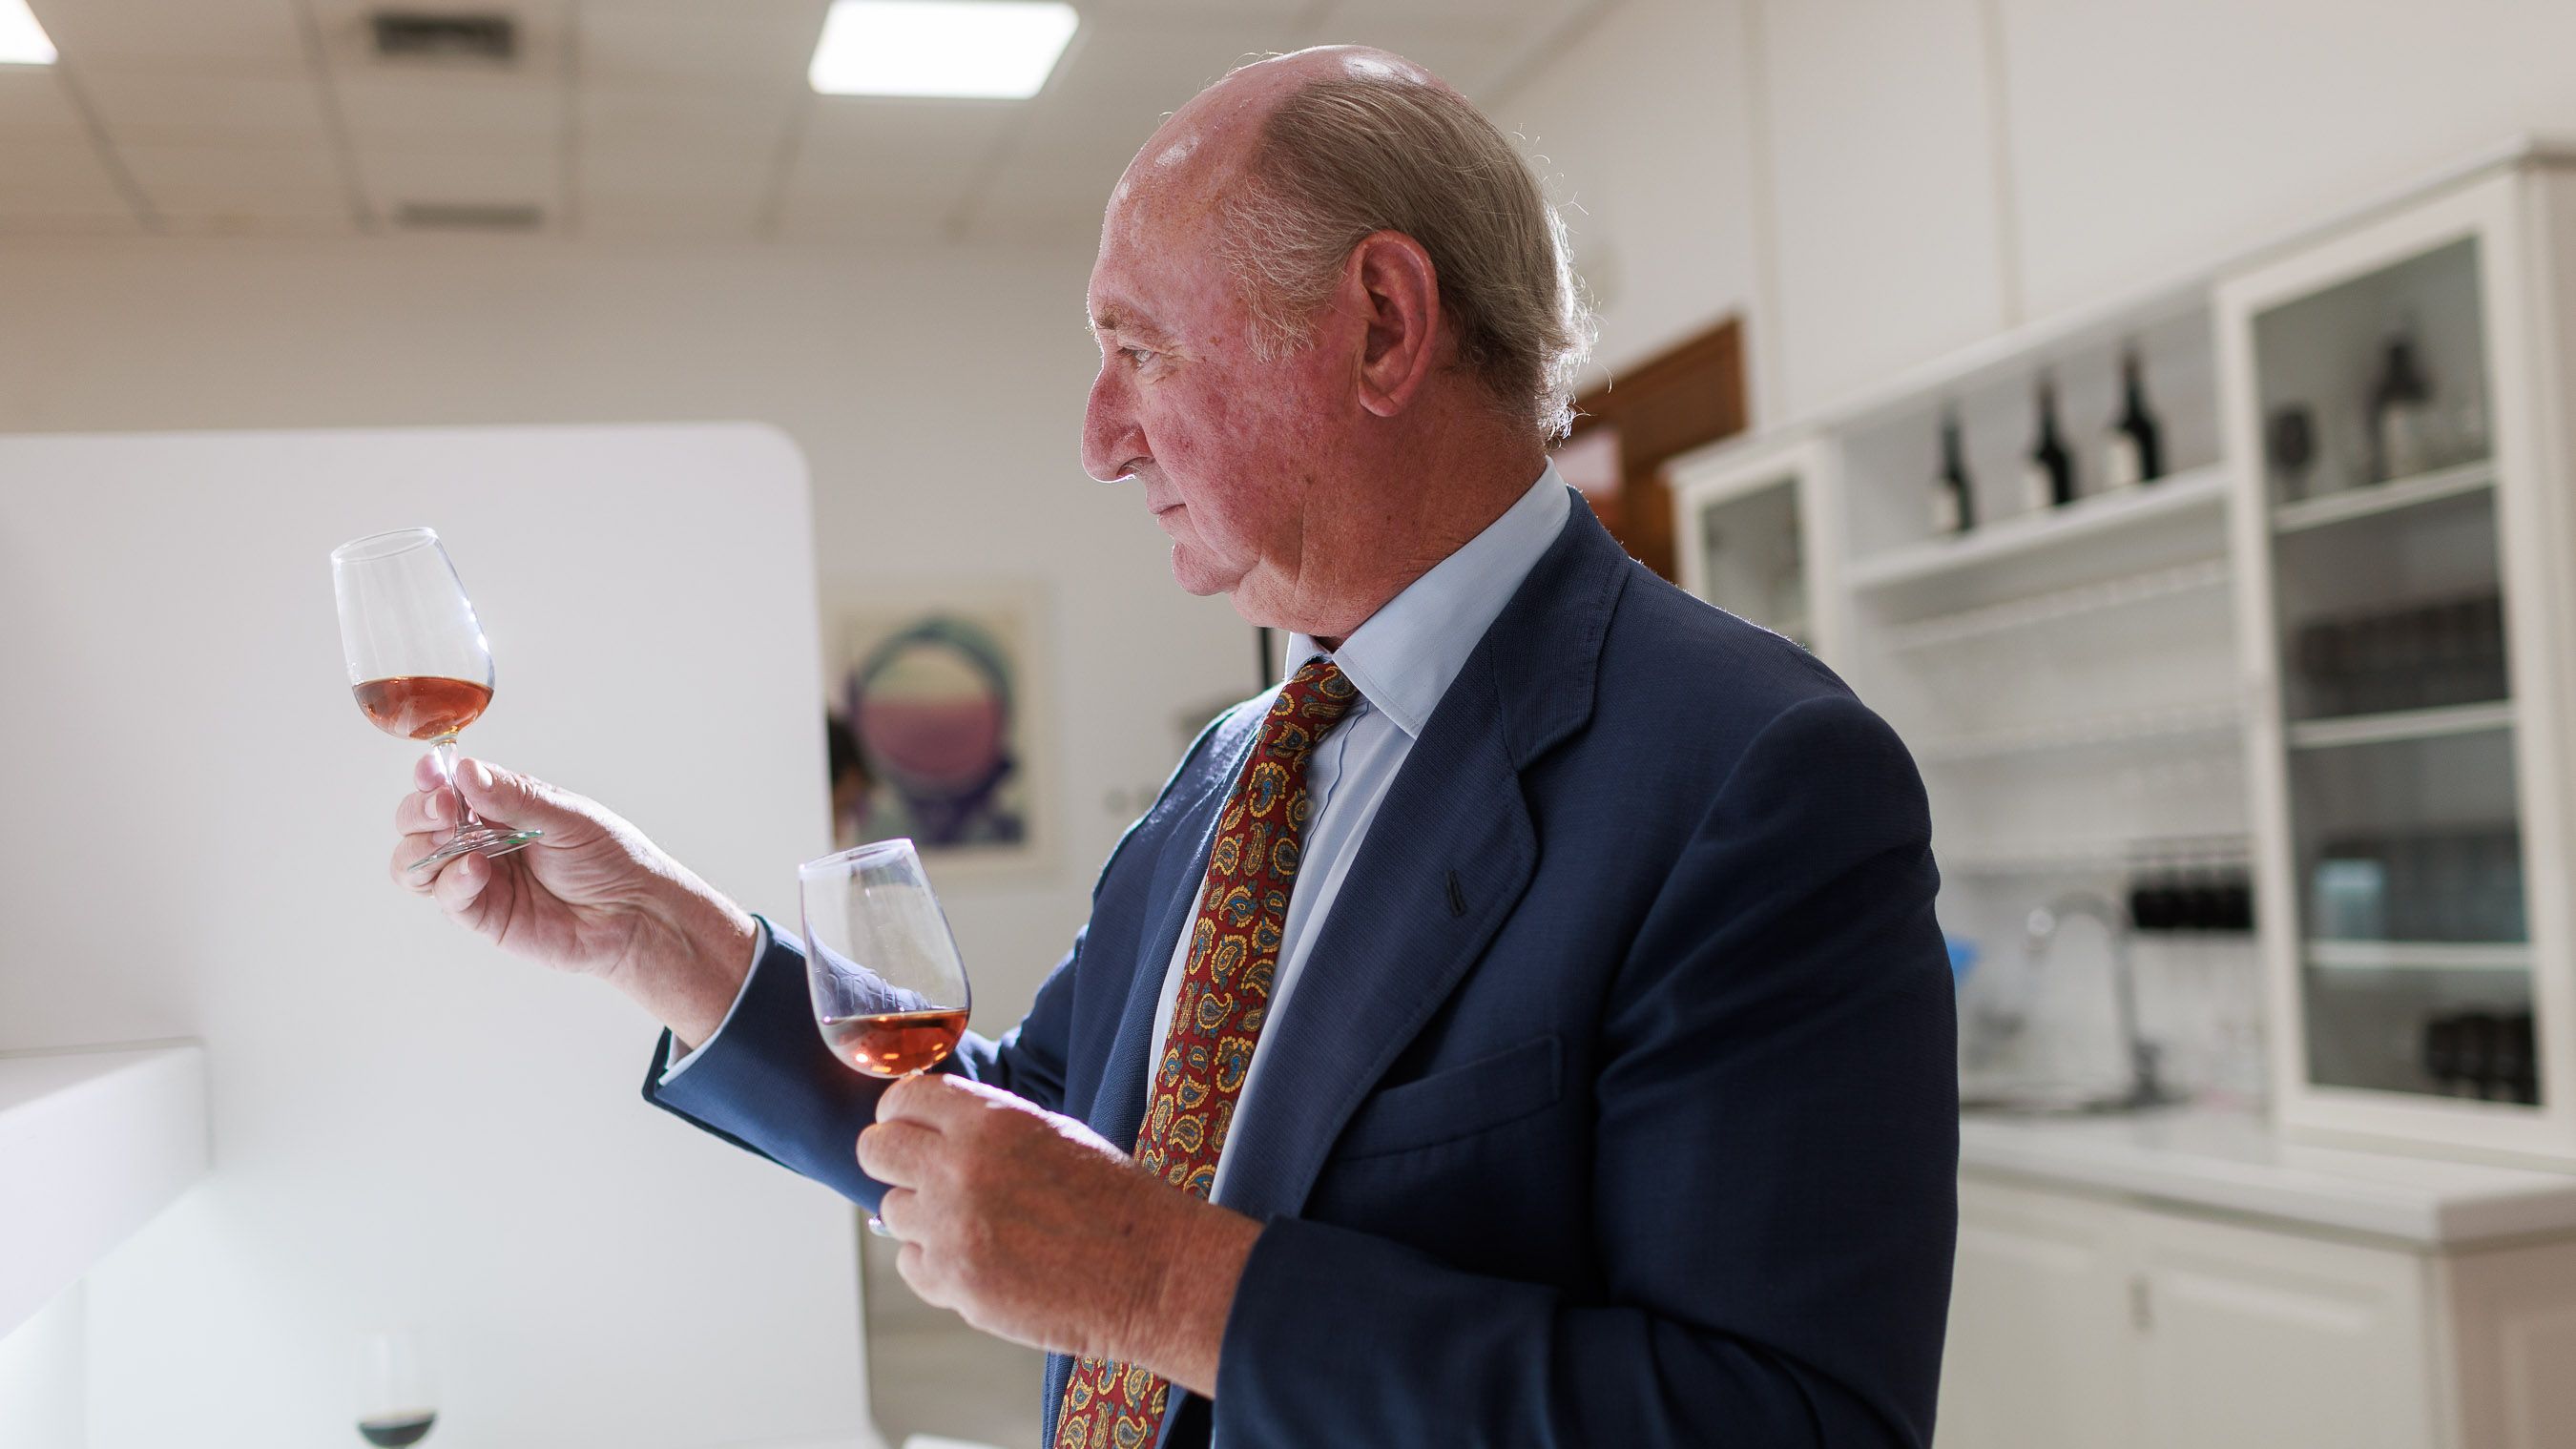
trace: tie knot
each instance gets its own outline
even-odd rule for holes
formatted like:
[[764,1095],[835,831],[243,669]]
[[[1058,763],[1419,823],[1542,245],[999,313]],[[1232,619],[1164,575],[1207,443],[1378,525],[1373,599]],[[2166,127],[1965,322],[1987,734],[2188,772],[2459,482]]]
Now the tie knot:
[[1362,697],[1333,660],[1318,659],[1307,662],[1281,689],[1265,721],[1263,751],[1279,758],[1304,756]]

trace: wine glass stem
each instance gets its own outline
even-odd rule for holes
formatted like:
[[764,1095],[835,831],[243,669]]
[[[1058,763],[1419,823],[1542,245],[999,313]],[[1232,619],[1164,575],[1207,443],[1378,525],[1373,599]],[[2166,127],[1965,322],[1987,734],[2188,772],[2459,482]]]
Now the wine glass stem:
[[455,779],[456,735],[450,734],[436,739],[433,743],[434,756],[441,779],[449,788],[456,800],[459,816],[451,839],[484,826],[464,799]]

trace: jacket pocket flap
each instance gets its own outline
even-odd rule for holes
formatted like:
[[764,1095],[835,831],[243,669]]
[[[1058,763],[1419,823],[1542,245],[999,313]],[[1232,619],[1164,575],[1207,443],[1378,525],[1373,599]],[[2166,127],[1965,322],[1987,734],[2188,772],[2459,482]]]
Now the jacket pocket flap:
[[1561,1090],[1560,1042],[1552,1033],[1378,1092],[1359,1108],[1340,1137],[1335,1155],[1344,1159],[1410,1150],[1466,1137],[1537,1112],[1554,1103]]

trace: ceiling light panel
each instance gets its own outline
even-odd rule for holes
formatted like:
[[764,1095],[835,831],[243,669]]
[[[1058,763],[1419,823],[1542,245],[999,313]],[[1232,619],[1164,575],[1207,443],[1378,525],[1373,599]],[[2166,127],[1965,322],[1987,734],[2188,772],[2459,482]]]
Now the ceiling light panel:
[[808,71],[813,90],[829,95],[1026,99],[1040,91],[1079,24],[1074,7],[1051,0],[834,0]]
[[0,0],[0,64],[51,65],[58,56],[55,48],[23,0]]

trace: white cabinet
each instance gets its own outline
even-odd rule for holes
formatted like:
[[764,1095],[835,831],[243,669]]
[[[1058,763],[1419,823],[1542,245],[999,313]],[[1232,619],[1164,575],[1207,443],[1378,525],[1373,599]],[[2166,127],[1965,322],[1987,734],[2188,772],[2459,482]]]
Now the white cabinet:
[[2576,475],[2567,452],[2567,368],[2576,346],[2564,275],[2576,256],[2576,173],[2537,153],[2416,197],[2227,276],[2216,289],[2225,445],[2235,479],[2232,533],[2253,723],[2248,735],[2278,1117],[2292,1131],[2403,1139],[2440,1149],[2576,1162],[2576,903],[2569,898],[2571,622],[2565,563],[2576,540]]
[[2061,1446],[2065,1449],[2129,1449],[2134,1412],[2129,1284],[2116,1209],[2089,1199],[1962,1181],[1958,1251],[1939,1417],[1939,1442],[1944,1446]]
[[2247,1220],[2199,1209],[1970,1174],[1960,1181],[1960,1235],[1937,1440],[1942,1449],[2562,1449],[2576,1434],[2576,1238],[2509,1239],[2501,1246],[2380,1241],[2288,1221]]
[[2434,1361],[2427,1338],[2424,1261],[2411,1253],[2363,1247],[2153,1211],[2125,1213],[2137,1322],[2138,1445],[2202,1449],[2274,1449],[2303,1443],[2345,1449],[2415,1449],[2438,1442],[2432,1415]]

